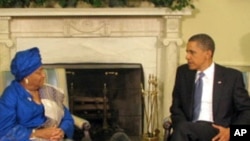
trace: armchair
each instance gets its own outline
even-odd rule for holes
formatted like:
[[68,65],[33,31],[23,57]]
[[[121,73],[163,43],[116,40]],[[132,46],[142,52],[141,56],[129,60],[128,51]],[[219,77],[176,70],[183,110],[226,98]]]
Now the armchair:
[[172,130],[172,123],[170,118],[168,117],[169,118],[165,118],[163,124],[164,132],[164,136],[163,141],[170,141],[171,134]]
[[88,130],[90,127],[90,123],[86,120],[77,116],[72,114],[72,118],[73,116],[75,126],[82,130]]
[[91,139],[89,135],[90,124],[89,121],[88,121],[84,119],[79,117],[72,114],[72,118],[73,116],[75,126],[82,131],[83,135],[81,136],[83,136],[81,140],[82,141],[91,141]]

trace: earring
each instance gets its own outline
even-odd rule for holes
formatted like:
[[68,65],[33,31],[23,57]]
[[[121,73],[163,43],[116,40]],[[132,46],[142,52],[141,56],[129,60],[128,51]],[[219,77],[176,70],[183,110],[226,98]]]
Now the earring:
[[27,83],[28,85],[29,81],[26,77],[24,80],[26,85]]

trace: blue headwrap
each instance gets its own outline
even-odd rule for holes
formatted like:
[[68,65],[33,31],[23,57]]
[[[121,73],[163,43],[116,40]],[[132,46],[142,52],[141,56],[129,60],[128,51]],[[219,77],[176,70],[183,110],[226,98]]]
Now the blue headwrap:
[[16,77],[14,78],[18,81],[20,81],[40,67],[42,65],[40,53],[39,49],[36,47],[34,47],[27,50],[17,52],[11,63],[11,73]]

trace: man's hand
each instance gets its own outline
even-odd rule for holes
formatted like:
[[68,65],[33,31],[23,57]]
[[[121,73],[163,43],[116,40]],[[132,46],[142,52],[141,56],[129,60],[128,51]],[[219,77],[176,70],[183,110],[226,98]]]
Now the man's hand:
[[212,140],[213,141],[229,141],[230,137],[230,128],[225,128],[225,127],[213,124],[212,126],[220,131],[219,132]]

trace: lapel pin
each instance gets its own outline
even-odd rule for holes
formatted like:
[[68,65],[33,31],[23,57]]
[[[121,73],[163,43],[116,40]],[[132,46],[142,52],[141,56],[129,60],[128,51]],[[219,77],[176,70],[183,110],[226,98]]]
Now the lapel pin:
[[220,84],[223,82],[219,81],[216,83]]

